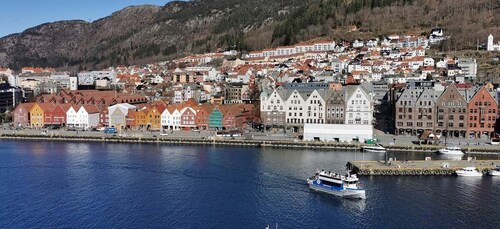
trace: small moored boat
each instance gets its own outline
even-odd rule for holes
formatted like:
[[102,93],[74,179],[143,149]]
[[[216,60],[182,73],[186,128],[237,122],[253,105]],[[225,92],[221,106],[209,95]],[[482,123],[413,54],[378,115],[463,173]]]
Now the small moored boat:
[[442,154],[453,155],[460,155],[464,154],[461,148],[459,147],[445,147],[447,148],[440,149],[439,148],[438,153]]
[[474,167],[467,167],[460,169],[455,172],[457,176],[483,176],[483,174]]
[[497,165],[496,168],[489,171],[488,174],[492,176],[500,176],[500,165]]
[[376,145],[362,146],[363,153],[364,152],[369,152],[382,153],[386,152],[386,150],[382,145],[378,144]]
[[355,174],[349,174],[343,175],[330,172],[322,171],[316,173],[316,175],[306,180],[310,188],[316,191],[323,192],[346,198],[359,199],[366,199],[365,190],[358,187],[359,179]]

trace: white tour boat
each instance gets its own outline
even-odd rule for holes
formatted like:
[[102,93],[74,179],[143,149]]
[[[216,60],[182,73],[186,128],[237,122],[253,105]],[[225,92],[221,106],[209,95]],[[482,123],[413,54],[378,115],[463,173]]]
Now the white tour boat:
[[455,172],[457,176],[483,176],[483,174],[474,167],[465,167],[465,168],[458,170]]
[[358,187],[359,180],[355,174],[351,174],[343,175],[325,171],[321,171],[316,173],[316,175],[306,180],[310,188],[316,191],[324,192],[330,194],[346,198],[361,199],[366,199],[365,190]]
[[460,155],[464,154],[461,148],[459,147],[445,147],[447,148],[440,149],[439,148],[438,153],[442,154],[453,155]]
[[377,145],[363,146],[362,147],[363,152],[367,152],[382,153],[386,152],[386,150],[382,145],[378,144]]
[[495,169],[489,171],[488,174],[492,176],[500,176],[500,165],[497,165]]

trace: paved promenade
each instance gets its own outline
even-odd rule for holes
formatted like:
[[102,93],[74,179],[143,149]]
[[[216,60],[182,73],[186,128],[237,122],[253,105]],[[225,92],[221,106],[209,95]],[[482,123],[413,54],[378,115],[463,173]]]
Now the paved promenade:
[[[210,139],[214,137],[216,133],[215,131],[195,131],[185,130],[169,131],[165,134],[162,134],[158,131],[126,131],[115,134],[107,134],[100,131],[76,131],[44,129],[30,129],[28,128],[16,130],[11,129],[5,124],[0,127],[0,134],[34,135],[61,136],[75,136],[102,137],[109,136],[139,138],[153,138],[178,139]],[[241,136],[232,138],[231,136],[226,139],[245,140],[279,141],[299,141],[294,135],[288,134],[267,132],[265,133],[248,130]],[[388,134],[385,134],[379,131],[374,131],[374,138],[379,139],[381,144],[385,145],[408,146],[417,146],[418,140],[416,136],[396,136]],[[489,144],[489,139],[475,139],[453,138],[447,138],[447,146],[456,146],[465,147],[468,145],[472,147],[477,147],[489,149],[498,149],[500,153],[500,146],[496,145],[496,146]],[[439,145],[444,147],[444,138]]]

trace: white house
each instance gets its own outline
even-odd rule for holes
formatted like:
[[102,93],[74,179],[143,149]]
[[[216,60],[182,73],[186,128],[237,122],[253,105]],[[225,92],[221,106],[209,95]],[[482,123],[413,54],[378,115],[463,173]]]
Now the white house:
[[423,63],[424,66],[434,66],[435,62],[433,58],[427,57],[425,57]]
[[176,130],[180,129],[181,121],[180,123],[181,117],[181,113],[176,107],[170,106],[165,109],[161,115],[161,121],[162,129],[167,129]]
[[94,105],[86,105],[79,108],[78,115],[80,119],[80,126],[84,128],[84,129],[88,129],[93,127],[97,127],[99,123],[100,119],[100,112],[98,108]]
[[86,130],[90,128],[95,127],[99,124],[100,118],[100,112],[98,108],[94,105],[84,105],[86,106],[81,106],[78,108],[77,106],[73,106],[69,108],[66,114],[67,118],[67,126],[72,127],[78,128],[82,128]]
[[74,105],[70,107],[66,113],[66,125],[69,127],[76,127],[78,124],[79,126],[80,121],[77,116],[77,113],[79,109],[79,107],[75,105]]
[[284,90],[274,90],[271,94],[265,93],[267,92],[262,92],[260,96],[261,98],[261,116],[262,122],[266,125],[272,125],[276,124],[280,125],[284,125],[284,120],[286,116],[285,112],[286,112],[287,103],[288,91]]
[[436,64],[436,68],[446,68],[447,66],[447,65],[446,61],[442,60],[438,61]]
[[358,124],[371,125],[373,121],[373,106],[371,97],[361,86],[358,85],[354,86],[348,86],[346,92],[346,107],[345,124]]
[[364,45],[363,41],[355,40],[352,45],[353,45],[353,48],[362,48]]
[[319,91],[315,90],[311,93],[310,93],[305,102],[305,114],[306,122],[304,123],[315,123],[313,124],[321,123],[325,123],[325,115],[326,117],[325,109],[325,105],[326,105],[325,101],[322,97],[318,92]]

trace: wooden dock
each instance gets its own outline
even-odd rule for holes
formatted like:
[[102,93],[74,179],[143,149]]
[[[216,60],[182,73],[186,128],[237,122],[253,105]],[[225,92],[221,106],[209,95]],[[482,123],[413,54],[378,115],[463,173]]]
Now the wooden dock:
[[486,173],[490,170],[494,169],[496,165],[500,165],[500,160],[463,160],[459,161],[455,160],[432,160],[430,161],[419,160],[415,161],[391,161],[387,163],[383,161],[357,161],[349,162],[347,166],[354,173],[361,175],[390,175],[394,176],[407,175],[452,175],[455,171],[465,167],[476,167],[480,172]]

